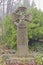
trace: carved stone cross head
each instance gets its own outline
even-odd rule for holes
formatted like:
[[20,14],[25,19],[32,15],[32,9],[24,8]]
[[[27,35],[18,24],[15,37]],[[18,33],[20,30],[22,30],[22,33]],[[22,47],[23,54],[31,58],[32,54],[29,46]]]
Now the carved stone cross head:
[[19,24],[18,21],[20,22],[20,20],[22,20],[30,22],[32,19],[32,14],[25,15],[25,13],[27,9],[26,7],[19,7],[17,11],[14,13],[13,12],[13,17],[14,23],[18,25]]
[[22,13],[20,12],[24,13],[25,12],[27,8],[25,7],[19,7],[17,11],[16,12],[20,11],[18,12]]

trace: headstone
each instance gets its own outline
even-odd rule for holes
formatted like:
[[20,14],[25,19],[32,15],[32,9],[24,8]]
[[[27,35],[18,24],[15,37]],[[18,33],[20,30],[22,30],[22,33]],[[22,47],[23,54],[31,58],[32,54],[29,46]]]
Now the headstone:
[[32,21],[30,20],[32,19],[30,14],[26,16],[25,15],[26,7],[19,7],[17,11],[16,12],[16,16],[15,14],[16,18],[18,16],[17,12],[19,11],[19,17],[17,18],[16,19],[13,17],[15,19],[14,22],[18,20],[17,19],[19,18],[19,22],[17,26],[17,53],[16,51],[17,56],[22,57],[27,57],[29,53],[28,46],[28,38],[27,29],[25,21],[26,18],[28,21]]
[[17,36],[17,55],[22,57],[23,56],[27,56],[28,52],[28,41],[27,32],[27,28],[24,20],[25,16],[24,17],[24,12],[26,8],[24,7],[20,8],[19,7],[20,15],[20,23],[18,24],[17,31],[18,31]]

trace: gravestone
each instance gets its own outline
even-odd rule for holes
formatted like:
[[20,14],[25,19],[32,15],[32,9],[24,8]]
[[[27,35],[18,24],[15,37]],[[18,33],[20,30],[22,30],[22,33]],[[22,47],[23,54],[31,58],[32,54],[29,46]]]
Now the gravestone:
[[[14,20],[13,18],[15,24],[17,25],[17,50],[16,55],[20,57],[28,57],[29,53],[28,44],[28,40],[27,27],[25,21],[26,20],[27,21],[31,21],[32,17],[31,14],[25,15],[25,11],[27,10],[26,7],[19,7],[15,14],[13,12],[14,17],[13,15]],[[19,19],[19,24],[17,20]],[[20,13],[17,13],[18,12]]]

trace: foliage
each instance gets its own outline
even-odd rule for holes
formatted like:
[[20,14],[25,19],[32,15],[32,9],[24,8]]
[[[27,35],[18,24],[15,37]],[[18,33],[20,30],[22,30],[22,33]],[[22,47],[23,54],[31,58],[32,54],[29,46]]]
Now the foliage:
[[17,32],[16,27],[13,22],[12,19],[11,15],[9,15],[5,18],[4,22],[5,32],[5,42],[9,44],[11,48],[15,48],[16,42]]
[[33,17],[31,22],[26,24],[28,25],[27,29],[28,27],[28,38],[31,39],[37,39],[35,40],[42,38],[43,38],[43,12],[39,10],[36,9],[38,8],[31,8],[31,9],[26,11],[26,15],[30,13],[31,13]]
[[0,57],[0,62],[2,62],[2,57]]
[[[39,42],[34,42],[30,44],[29,42],[29,47],[31,51],[34,51],[43,53],[43,43]],[[31,46],[31,44],[32,44],[32,45]]]
[[43,63],[43,57],[39,56],[41,55],[36,55],[35,57],[35,61],[36,61],[38,65],[42,65]]

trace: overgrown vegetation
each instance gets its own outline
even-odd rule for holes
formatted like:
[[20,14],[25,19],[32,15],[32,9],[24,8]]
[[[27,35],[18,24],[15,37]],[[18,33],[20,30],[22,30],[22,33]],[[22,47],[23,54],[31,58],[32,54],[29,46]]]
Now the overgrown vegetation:
[[35,58],[36,63],[39,65],[43,65],[43,57],[40,55],[36,55]]
[[31,22],[31,23],[28,24],[28,38],[30,39],[34,39],[38,40],[39,39],[43,39],[43,12],[40,12],[42,11],[35,9],[37,8],[34,8],[30,9],[30,10],[26,12],[27,13],[25,14],[32,13],[33,18]]
[[5,18],[4,22],[5,32],[5,43],[9,43],[8,44],[11,48],[15,48],[16,46],[17,35],[17,31],[16,27],[13,22],[12,19],[11,15],[9,15]]

